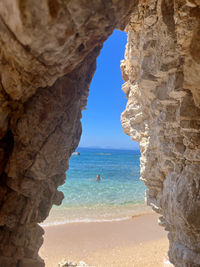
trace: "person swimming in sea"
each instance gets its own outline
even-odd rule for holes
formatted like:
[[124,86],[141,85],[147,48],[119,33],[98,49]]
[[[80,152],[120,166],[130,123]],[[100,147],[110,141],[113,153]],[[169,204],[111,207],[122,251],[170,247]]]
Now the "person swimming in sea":
[[96,177],[96,179],[89,179],[87,180],[91,181],[93,180],[94,182],[94,180],[98,182],[103,179],[101,178],[103,177],[100,177],[99,173]]
[[96,177],[96,181],[99,182],[101,179],[99,173]]

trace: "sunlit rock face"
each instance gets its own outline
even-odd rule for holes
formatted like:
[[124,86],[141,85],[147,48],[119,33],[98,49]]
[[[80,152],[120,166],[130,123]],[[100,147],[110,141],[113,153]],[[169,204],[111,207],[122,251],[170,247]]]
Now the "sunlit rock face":
[[125,82],[122,88],[127,95],[128,101],[126,108],[121,117],[121,121],[125,132],[140,143],[141,155],[141,178],[147,186],[147,202],[157,212],[161,214],[160,223],[169,233],[168,237],[170,242],[169,254],[171,262],[177,267],[195,267],[200,266],[200,74],[200,1],[181,1],[159,0],[157,1],[149,1],[145,4],[141,2],[131,16],[131,20],[127,27],[128,35],[128,42],[126,48],[125,58],[121,65]]
[[96,67],[96,59],[105,40],[112,32],[114,28],[123,29],[127,24],[128,38],[125,59],[122,63],[122,71],[125,82],[123,89],[128,98],[127,107],[122,116],[122,124],[125,132],[140,143],[142,155],[141,160],[141,177],[147,186],[147,200],[154,210],[162,215],[160,222],[169,232],[170,246],[170,260],[178,267],[191,267],[200,266],[200,152],[200,36],[200,0],[159,0],[155,1],[123,0],[99,0],[95,1],[77,0],[45,0],[41,1],[29,0],[0,0],[0,7],[0,140],[0,266],[7,267],[15,266],[20,267],[41,267],[45,264],[37,255],[42,242],[43,229],[37,224],[46,218],[53,204],[60,205],[63,195],[56,188],[64,182],[70,156],[77,146],[81,135],[81,111],[86,105],[89,85]]

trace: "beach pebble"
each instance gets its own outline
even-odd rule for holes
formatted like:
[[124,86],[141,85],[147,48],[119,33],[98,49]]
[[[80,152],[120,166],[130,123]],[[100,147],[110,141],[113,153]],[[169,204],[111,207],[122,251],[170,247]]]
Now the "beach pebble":
[[168,259],[164,258],[163,263],[163,267],[171,267],[169,266],[173,267],[174,265],[171,263],[170,262]]
[[78,263],[77,263],[67,260],[66,261],[65,259],[61,261],[58,265],[58,267],[86,267],[88,266],[85,262],[81,261]]
[[80,261],[78,266],[83,267],[89,266],[85,263],[86,262],[81,261]]

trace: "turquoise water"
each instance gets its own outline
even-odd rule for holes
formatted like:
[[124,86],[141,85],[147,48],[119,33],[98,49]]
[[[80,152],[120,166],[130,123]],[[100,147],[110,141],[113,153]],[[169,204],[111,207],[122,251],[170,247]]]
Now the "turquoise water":
[[[69,169],[66,174],[67,178],[65,184],[59,188],[64,193],[65,197],[61,206],[53,208],[50,218],[47,219],[46,224],[71,222],[88,221],[115,220],[127,218],[136,214],[144,212],[147,209],[145,203],[145,184],[139,180],[140,174],[140,164],[139,160],[140,156],[140,151],[125,150],[99,149],[79,148],[80,155],[73,155],[70,160]],[[102,178],[100,182],[96,182],[96,175],[99,173]]]

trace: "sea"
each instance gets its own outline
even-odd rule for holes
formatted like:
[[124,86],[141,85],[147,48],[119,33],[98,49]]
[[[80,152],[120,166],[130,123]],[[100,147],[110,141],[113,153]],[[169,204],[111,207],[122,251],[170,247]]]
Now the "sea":
[[[139,180],[140,176],[140,151],[136,150],[126,150],[91,148],[79,148],[80,155],[72,155],[69,164],[69,168],[66,174],[66,183],[59,188],[63,193],[65,197],[61,206],[54,206],[51,211],[49,217],[41,224],[44,226],[78,222],[90,222],[113,221],[124,220],[150,211],[150,208],[145,205],[145,186],[143,182]],[[98,174],[101,178],[99,182],[95,179]]]

